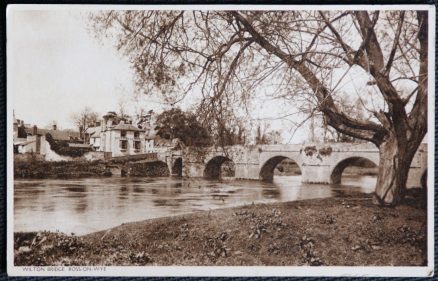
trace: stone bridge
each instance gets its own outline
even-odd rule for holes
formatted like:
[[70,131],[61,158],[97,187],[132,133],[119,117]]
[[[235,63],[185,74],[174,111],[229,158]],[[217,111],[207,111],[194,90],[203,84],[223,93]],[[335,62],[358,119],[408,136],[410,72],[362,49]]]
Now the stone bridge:
[[[373,144],[364,143],[360,144],[344,143],[320,144],[280,145],[234,146],[222,148],[213,148],[201,149],[187,148],[182,151],[168,151],[164,153],[159,153],[159,159],[167,164],[172,174],[188,177],[200,177],[219,178],[221,174],[221,167],[225,162],[234,164],[234,178],[239,179],[273,180],[275,166],[285,159],[293,160],[301,170],[301,181],[307,183],[340,184],[343,170],[349,166],[357,166],[361,163],[368,162],[378,166],[379,162],[379,151]],[[407,187],[421,186],[427,172],[427,144],[421,144],[411,164]]]

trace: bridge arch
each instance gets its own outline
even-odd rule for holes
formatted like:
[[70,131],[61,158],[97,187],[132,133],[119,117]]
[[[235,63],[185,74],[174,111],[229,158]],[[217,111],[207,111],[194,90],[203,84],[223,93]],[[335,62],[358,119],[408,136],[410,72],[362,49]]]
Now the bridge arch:
[[[220,156],[215,156],[208,161],[204,170],[204,177],[207,178],[214,179],[218,179],[222,177],[223,176],[223,172],[227,172],[227,176],[234,177],[235,175],[235,164],[232,159],[228,158],[229,157],[218,155]],[[227,171],[222,171],[225,166]],[[222,165],[226,164],[226,166]]]
[[302,173],[302,169],[298,162],[291,158],[285,156],[280,155],[272,157],[265,162],[262,166],[259,173],[259,178],[264,181],[272,181],[274,177],[274,171],[277,165],[281,162],[286,159],[288,159],[294,162],[299,167],[300,173]]
[[176,176],[180,177],[182,176],[182,172],[183,162],[182,157],[178,157],[173,161],[171,169],[171,174],[172,176]]
[[352,166],[357,166],[361,167],[366,166],[371,166],[378,167],[379,163],[374,160],[370,158],[359,156],[354,156],[352,157],[344,158],[335,165],[330,174],[330,182],[333,184],[341,184],[342,173],[344,172],[345,168]]

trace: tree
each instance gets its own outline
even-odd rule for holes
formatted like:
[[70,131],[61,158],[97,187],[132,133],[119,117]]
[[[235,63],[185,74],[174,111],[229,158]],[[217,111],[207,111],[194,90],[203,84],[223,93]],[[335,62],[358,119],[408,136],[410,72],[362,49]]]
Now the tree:
[[241,145],[245,144],[247,139],[246,135],[246,131],[245,124],[243,120],[238,118],[237,119],[230,116],[225,119],[217,118],[216,120],[209,122],[203,122],[210,126],[209,131],[210,135],[212,135],[214,140],[212,144],[222,147],[234,145]]
[[95,125],[95,124],[99,119],[99,114],[95,112],[90,108],[86,106],[83,110],[77,113],[73,113],[71,117],[74,123],[78,128],[81,136],[83,139],[85,144],[87,141],[85,134],[86,130],[91,127]]
[[[299,103],[309,103],[314,105],[313,112],[321,112],[329,125],[341,133],[373,143],[379,148],[381,158],[375,194],[375,202],[382,205],[397,205],[403,197],[411,161],[427,130],[428,11],[105,11],[93,15],[92,20],[96,33],[113,35],[117,41],[117,47],[129,57],[135,71],[138,90],[147,93],[152,89],[160,90],[164,100],[174,104],[190,93],[200,92],[200,107],[220,119],[223,111],[245,106],[260,86],[270,84],[277,94],[295,106]],[[368,110],[372,118],[365,121],[355,119],[339,109],[336,97],[340,95],[339,86],[349,72],[359,73],[362,78],[354,80],[363,86],[357,99],[370,100],[377,104]],[[370,88],[371,96],[364,90],[366,86]]]
[[211,145],[210,136],[206,128],[202,127],[200,123],[197,120],[195,115],[191,113],[184,112],[178,108],[173,108],[159,114],[156,121],[157,133],[160,137],[171,140],[177,138],[181,140],[186,146],[206,146]]
[[[322,129],[322,134],[317,134],[322,136],[321,141],[326,142],[346,142],[353,143],[364,142],[363,140],[355,138],[349,135],[340,132],[334,129],[328,125],[325,116],[322,114],[317,116],[317,121],[319,125]],[[363,104],[358,100],[354,101],[347,95],[344,96],[340,96],[340,100],[338,104],[339,110],[343,112],[348,116],[362,122],[366,122],[371,116],[367,116],[366,111]]]
[[269,130],[269,124],[264,123],[262,127],[262,124],[258,124],[256,129],[255,142],[256,145],[267,144],[278,144],[282,142],[281,133],[280,131],[274,130]]

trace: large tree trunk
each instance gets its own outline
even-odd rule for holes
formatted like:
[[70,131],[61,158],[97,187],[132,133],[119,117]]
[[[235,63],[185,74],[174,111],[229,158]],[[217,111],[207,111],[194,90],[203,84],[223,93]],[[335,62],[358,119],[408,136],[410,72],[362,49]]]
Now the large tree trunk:
[[391,136],[382,143],[379,147],[380,160],[374,199],[374,203],[383,206],[394,206],[400,203],[404,196],[406,188],[406,184],[411,163],[414,155],[416,151],[409,151],[406,145],[403,145],[398,142],[395,136]]

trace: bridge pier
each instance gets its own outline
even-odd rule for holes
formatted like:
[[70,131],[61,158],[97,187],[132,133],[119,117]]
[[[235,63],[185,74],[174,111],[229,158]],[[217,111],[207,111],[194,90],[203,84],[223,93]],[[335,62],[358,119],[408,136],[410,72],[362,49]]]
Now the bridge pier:
[[245,163],[240,163],[235,165],[235,178],[240,179],[246,179],[257,180],[259,179],[258,174],[258,170],[259,168],[257,164]]
[[323,184],[332,184],[331,173],[332,167],[327,165],[307,165],[303,164],[301,168],[302,175],[301,176],[301,180],[303,183],[318,184],[316,183]]

